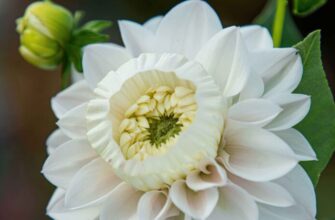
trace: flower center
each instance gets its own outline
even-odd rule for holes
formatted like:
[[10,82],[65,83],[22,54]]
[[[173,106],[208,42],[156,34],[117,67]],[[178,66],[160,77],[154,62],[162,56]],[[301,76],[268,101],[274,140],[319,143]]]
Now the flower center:
[[161,86],[149,89],[132,105],[125,111],[123,119],[119,127],[120,136],[119,143],[122,152],[126,159],[130,159],[135,158],[139,160],[143,160],[148,156],[160,154],[164,153],[169,147],[175,143],[181,131],[185,129],[192,123],[197,107],[194,96],[195,92],[194,90],[184,87],[180,87],[173,88],[166,86]]
[[149,133],[148,138],[150,141],[151,145],[155,145],[156,147],[160,147],[160,145],[166,143],[169,138],[178,135],[181,130],[182,124],[178,123],[178,118],[175,118],[173,114],[171,115],[163,115],[159,117],[158,118],[158,119],[153,118],[149,119],[149,126],[148,131]]

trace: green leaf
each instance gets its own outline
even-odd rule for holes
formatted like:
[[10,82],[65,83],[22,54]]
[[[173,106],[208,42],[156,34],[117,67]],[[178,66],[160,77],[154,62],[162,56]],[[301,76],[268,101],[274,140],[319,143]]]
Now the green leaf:
[[298,93],[306,94],[311,96],[312,102],[310,111],[306,118],[297,126],[297,129],[302,132],[312,145],[318,157],[318,161],[308,162],[304,162],[303,165],[315,185],[316,185],[322,171],[326,166],[330,159],[335,149],[335,106],[332,94],[329,88],[325,73],[322,66],[320,46],[320,31],[315,31],[310,34],[301,42],[294,47],[298,49],[303,61],[304,72],[302,80],[296,91]]
[[64,56],[64,58],[62,67],[61,78],[61,88],[64,89],[68,87],[71,83],[71,61],[69,59],[68,55]]
[[[285,16],[285,20],[281,45],[283,47],[288,47],[293,45],[297,43],[302,40],[302,36],[295,23],[293,19],[291,14],[287,11]],[[253,23],[261,25],[265,27],[269,30],[270,33],[272,33],[272,29],[274,17],[276,9],[276,0],[269,0],[268,2],[261,13],[256,17]]]
[[97,33],[102,31],[112,26],[112,22],[111,21],[101,20],[92,20],[94,21],[90,21],[83,25],[81,29],[85,30],[89,30]]
[[82,48],[80,46],[69,44],[66,49],[68,56],[70,60],[73,64],[77,71],[81,73],[83,72],[82,61],[82,55],[83,57]]
[[312,13],[318,9],[322,6],[328,1],[326,0],[294,0],[293,8],[293,12],[295,15],[302,16],[306,16]]
[[70,44],[73,44],[82,47],[87,45],[90,44],[103,42],[107,42],[109,40],[109,36],[110,35],[97,33],[90,30],[82,30],[78,31],[74,34],[73,39],[72,39]]

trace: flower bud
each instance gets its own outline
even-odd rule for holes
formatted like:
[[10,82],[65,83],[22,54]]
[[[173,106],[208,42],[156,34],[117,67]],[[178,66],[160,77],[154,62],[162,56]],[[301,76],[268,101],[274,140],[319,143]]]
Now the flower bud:
[[64,48],[67,42],[69,41],[74,24],[74,20],[72,14],[66,9],[49,1],[42,2],[37,2],[30,5],[27,9],[23,17],[17,20],[17,30],[20,35],[20,40],[21,44],[19,50],[22,56],[29,62],[34,65],[44,69],[54,69],[61,63],[64,53]]

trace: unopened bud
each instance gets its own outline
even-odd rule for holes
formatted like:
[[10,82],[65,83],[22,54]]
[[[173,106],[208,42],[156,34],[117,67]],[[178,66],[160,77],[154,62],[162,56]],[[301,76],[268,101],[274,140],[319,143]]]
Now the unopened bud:
[[27,8],[23,17],[17,20],[17,30],[20,35],[20,42],[21,44],[19,50],[22,56],[29,62],[34,65],[44,69],[55,69],[62,61],[64,53],[64,48],[67,42],[69,41],[74,24],[73,15],[66,9],[49,1],[45,1],[43,2],[37,2],[32,4]]

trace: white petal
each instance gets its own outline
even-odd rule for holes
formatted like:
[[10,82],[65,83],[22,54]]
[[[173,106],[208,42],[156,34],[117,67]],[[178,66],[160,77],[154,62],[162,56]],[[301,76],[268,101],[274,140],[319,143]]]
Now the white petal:
[[206,189],[214,187],[224,186],[227,182],[227,176],[225,171],[217,162],[213,161],[206,161],[201,165],[200,170],[202,171],[195,171],[189,174],[186,179],[186,183],[191,190],[197,191]]
[[51,101],[51,106],[57,118],[61,118],[65,113],[77,106],[84,103],[89,101],[90,99],[94,97],[94,93],[93,92],[90,88],[85,80],[83,80],[79,82],[74,84],[57,94]]
[[191,216],[192,218],[201,219],[208,217],[216,205],[218,200],[218,193],[217,188],[212,188],[196,192],[188,188],[184,180],[179,180],[172,184],[169,192],[170,197],[174,204],[182,211],[187,215]]
[[230,175],[229,178],[231,181],[245,190],[257,201],[261,203],[279,207],[286,207],[291,206],[295,204],[295,202],[293,198],[287,190],[278,184],[271,182],[254,182],[243,179],[236,176]]
[[241,92],[239,98],[239,100],[243,100],[251,98],[258,98],[262,96],[264,92],[264,83],[262,79],[259,75],[251,73],[250,74],[247,81],[245,86]]
[[276,97],[271,98],[271,100],[279,104],[280,106],[283,110],[271,123],[266,126],[267,129],[274,130],[274,131],[287,129],[292,127],[299,123],[302,119],[303,120],[309,111],[311,104],[311,99],[309,96],[300,94],[283,94]]
[[250,51],[250,55],[249,59],[250,59],[253,72],[259,75],[265,79],[266,81],[270,79],[274,76],[279,73],[288,66],[291,61],[295,59],[299,55],[296,55],[297,50],[293,48],[271,48],[273,49],[269,49]]
[[305,214],[306,212],[308,216],[311,216],[307,219],[314,219],[316,214],[316,198],[313,185],[310,179],[304,169],[299,165],[298,165],[289,173],[285,176],[275,181],[275,182],[279,184],[283,187],[287,189],[294,198],[296,202],[297,206],[301,206],[304,210]]
[[154,33],[155,33],[160,23],[163,18],[163,16],[156,16],[146,21],[143,25],[145,28],[153,32]]
[[167,52],[176,53],[184,55],[188,58],[194,58],[196,54],[207,41],[222,28],[220,20],[214,10],[204,1],[186,1],[177,5],[164,16],[156,32],[157,39],[156,46],[161,45],[160,47],[161,51],[156,52]]
[[230,184],[219,189],[220,195],[218,203],[211,215],[206,219],[211,220],[225,219],[228,220],[258,220],[258,209],[256,204],[254,200],[250,197],[246,191],[235,185]]
[[162,191],[150,191],[145,193],[144,193],[139,201],[137,209],[138,210],[138,214],[139,220],[156,220],[165,219],[173,216],[177,216],[179,215],[179,211],[172,203],[170,199],[166,193]]
[[266,28],[256,25],[249,25],[241,28],[241,32],[244,39],[249,50],[259,50],[264,49],[273,48],[273,45],[272,38],[269,32]]
[[288,129],[280,131],[273,132],[277,135],[287,143],[293,150],[297,155],[299,155],[301,160],[317,160],[316,155],[313,149],[307,140],[300,132],[293,128]]
[[81,207],[85,206],[99,202],[107,197],[111,191],[121,183],[121,180],[115,175],[113,170],[111,166],[101,158],[98,158],[81,168],[77,174],[73,178],[67,190],[65,198],[65,202],[66,206],[73,208],[77,207]]
[[47,209],[48,210],[58,201],[65,195],[65,190],[60,188],[56,188],[56,189],[53,193],[50,199],[48,204]]
[[202,64],[209,74],[211,74],[215,80],[222,90],[224,96],[233,96],[241,92],[247,81],[249,73],[248,53],[243,41],[239,28],[235,27],[230,27],[224,29],[214,36],[201,50],[197,55],[196,60]]
[[273,76],[270,78],[265,78],[265,88],[264,97],[271,97],[276,95],[279,93],[290,93],[294,91],[297,87],[302,78],[303,68],[301,57],[295,53],[290,55],[289,54],[290,59],[289,63],[285,66],[283,66],[281,70]]
[[246,99],[248,100],[241,101],[231,107],[228,112],[228,116],[229,120],[231,120],[235,123],[243,125],[248,125],[257,126],[261,127],[264,126],[273,120],[282,110],[279,106],[275,104],[275,103],[265,99]]
[[91,220],[96,218],[99,216],[101,208],[100,206],[94,206],[88,207],[81,209],[70,209],[66,207],[65,206],[64,201],[65,191],[61,189],[58,188],[54,193],[48,205],[47,210],[47,214],[54,219],[61,220]]
[[301,206],[293,206],[284,208],[280,208],[262,204],[259,204],[259,220],[270,220],[268,219],[275,220],[315,220],[315,218],[308,215],[305,211]]
[[120,46],[110,43],[108,44],[92,44],[84,48],[83,62],[83,66],[84,74],[86,80],[91,88],[94,89],[99,81],[101,81],[104,76],[111,71],[116,69],[131,58],[129,54],[126,49]]
[[56,130],[52,132],[49,136],[46,141],[47,149],[48,154],[52,154],[55,150],[58,147],[66,142],[70,140],[70,138],[65,135],[60,129],[56,129]]
[[84,103],[74,108],[67,112],[62,116],[57,123],[57,124],[66,135],[74,139],[86,138],[86,131],[87,133],[86,125],[86,121],[85,116],[86,118],[87,103]]
[[153,46],[155,41],[155,37],[153,32],[139,24],[131,21],[129,21],[123,20],[118,22],[123,42],[124,43],[126,48],[134,58],[138,56],[142,53],[153,52]]
[[137,212],[137,208],[138,202],[143,192],[138,191],[134,188],[126,183],[122,183],[113,191],[105,203],[105,204],[100,216],[100,220],[111,220],[113,219],[117,220],[126,219],[133,220],[138,219]]
[[42,172],[48,180],[59,187],[66,188],[74,175],[85,165],[98,156],[96,153],[87,141],[88,140],[70,140],[57,148],[48,158],[45,162],[43,166]]
[[226,169],[227,169],[234,174],[248,180],[255,181],[269,181],[281,177],[286,174],[295,167],[298,161],[294,153],[286,143],[274,134],[263,129],[257,128],[247,128],[245,129],[240,129],[226,137],[226,143],[224,147],[223,160]]

